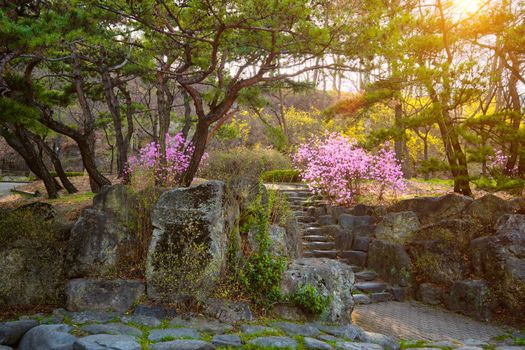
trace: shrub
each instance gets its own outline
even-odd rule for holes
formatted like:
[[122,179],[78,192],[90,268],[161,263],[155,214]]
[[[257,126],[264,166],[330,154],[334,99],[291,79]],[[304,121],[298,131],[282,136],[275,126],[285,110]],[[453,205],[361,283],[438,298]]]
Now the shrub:
[[514,178],[506,176],[501,173],[496,175],[491,178],[483,176],[473,180],[472,181],[475,185],[477,189],[486,191],[490,192],[507,191],[513,194],[520,195],[525,187],[525,182],[521,179]]
[[321,314],[325,311],[331,301],[329,296],[324,296],[317,291],[315,287],[309,284],[307,284],[299,287],[290,297],[291,301],[300,308],[307,313],[316,315]]
[[165,162],[162,158],[160,150],[160,146],[157,142],[152,142],[139,150],[139,155],[130,157],[127,166],[127,172],[131,178],[139,176],[139,175],[154,176],[155,184],[165,186],[173,186],[178,185],[184,172],[189,165],[194,147],[184,139],[183,135],[180,133],[174,136],[166,135],[166,157]]
[[375,180],[381,183],[381,188],[377,196],[381,198],[385,189],[389,189],[393,191],[403,191],[405,187],[401,166],[396,159],[394,153],[385,145],[375,156],[357,145],[356,141],[335,133],[332,133],[323,138],[315,140],[310,143],[300,146],[294,158],[295,165],[300,169],[303,180],[307,181],[312,191],[327,197],[340,205],[352,205],[361,192],[362,184],[368,180]]
[[235,195],[242,198],[248,198],[256,190],[261,174],[266,171],[281,169],[288,169],[292,166],[289,158],[275,150],[260,148],[255,148],[251,149],[242,147],[238,147],[225,151],[211,151],[207,160],[203,163],[199,172],[199,176],[206,178],[225,181],[231,189],[235,191]]
[[300,171],[293,169],[285,169],[283,170],[273,170],[262,173],[261,178],[262,181],[268,183],[291,182],[289,183],[300,182]]
[[249,215],[244,215],[246,222],[243,229],[255,229],[258,250],[248,257],[240,276],[245,292],[250,299],[257,305],[265,308],[281,299],[280,283],[286,266],[286,259],[273,255],[270,251],[270,239],[269,235],[270,217],[272,210],[272,205],[273,201],[269,200],[267,205],[263,205],[262,194],[262,190],[250,209]]
[[130,214],[129,227],[130,233],[134,236],[132,242],[119,249],[119,251],[125,251],[127,254],[119,254],[118,259],[119,273],[127,277],[143,278],[144,276],[147,255],[151,238],[153,232],[153,228],[151,220],[151,215],[153,208],[163,191],[161,188],[149,187],[137,192],[133,200],[133,204],[130,208]]

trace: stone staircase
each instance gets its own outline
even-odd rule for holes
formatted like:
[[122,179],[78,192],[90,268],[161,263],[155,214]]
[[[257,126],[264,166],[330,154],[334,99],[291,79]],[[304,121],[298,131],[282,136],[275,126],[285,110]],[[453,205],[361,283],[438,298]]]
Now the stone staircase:
[[359,221],[354,231],[355,235],[350,235],[352,243],[337,240],[337,229],[344,231],[337,223],[336,216],[343,214],[345,209],[331,206],[328,202],[312,194],[305,185],[298,184],[282,185],[278,189],[287,196],[289,204],[302,231],[302,239],[303,257],[324,258],[335,259],[350,265],[354,271],[356,279],[354,297],[355,304],[367,304],[394,300],[401,301],[405,299],[405,292],[403,288],[397,287],[391,287],[386,283],[380,280],[376,272],[367,269],[368,248],[371,238],[367,235],[373,231],[374,223],[369,216],[354,217],[351,219]]

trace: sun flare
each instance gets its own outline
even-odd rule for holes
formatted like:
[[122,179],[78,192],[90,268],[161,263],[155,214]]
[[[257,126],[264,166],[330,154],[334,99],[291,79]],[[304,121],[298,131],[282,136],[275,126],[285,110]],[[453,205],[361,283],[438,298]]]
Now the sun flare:
[[454,0],[456,6],[462,13],[467,14],[472,14],[476,12],[480,9],[481,5],[481,0]]

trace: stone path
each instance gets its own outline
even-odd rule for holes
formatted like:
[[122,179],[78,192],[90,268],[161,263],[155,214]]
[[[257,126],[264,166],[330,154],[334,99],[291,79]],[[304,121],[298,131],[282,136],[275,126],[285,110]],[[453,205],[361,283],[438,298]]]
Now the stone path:
[[366,330],[386,334],[400,339],[429,340],[459,340],[471,338],[486,341],[505,332],[503,328],[483,323],[436,307],[432,307],[413,301],[411,302],[389,302],[356,306],[353,313],[353,322]]

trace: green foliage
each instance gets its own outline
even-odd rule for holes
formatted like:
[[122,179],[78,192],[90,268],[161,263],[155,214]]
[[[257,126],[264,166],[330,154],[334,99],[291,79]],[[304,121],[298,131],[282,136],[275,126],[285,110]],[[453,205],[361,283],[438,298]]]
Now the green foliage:
[[288,148],[288,138],[283,129],[279,127],[275,127],[269,124],[265,124],[265,134],[269,141],[271,145],[277,149],[278,151],[283,152]]
[[420,165],[420,169],[421,173],[429,175],[433,174],[437,172],[443,172],[448,170],[449,166],[444,162],[437,159],[437,158],[432,157],[427,160],[422,161]]
[[497,175],[492,177],[481,176],[477,178],[472,180],[475,185],[477,189],[486,191],[490,192],[507,191],[513,194],[521,195],[525,186],[525,181],[521,179],[509,177],[502,174]]
[[272,209],[272,200],[268,201],[267,205],[263,204],[262,187],[260,193],[250,209],[248,224],[250,230],[255,230],[255,236],[258,246],[258,250],[250,255],[247,260],[241,275],[241,279],[247,295],[254,303],[260,307],[266,308],[281,299],[280,283],[286,266],[286,259],[273,255],[270,251],[270,242],[269,232],[270,220]]
[[321,314],[325,311],[331,300],[330,296],[324,296],[320,293],[319,293],[315,287],[309,284],[306,284],[301,286],[289,297],[292,302],[299,307],[304,311],[308,313],[317,315]]
[[291,162],[289,158],[281,153],[273,149],[237,147],[226,151],[217,150],[209,152],[209,156],[206,162],[201,167],[199,171],[199,176],[210,179],[218,179],[226,182],[238,198],[247,198],[251,196],[259,181],[260,177],[263,172],[277,169],[287,169],[291,168]]
[[261,174],[261,181],[268,183],[275,183],[286,182],[293,183],[301,181],[300,176],[300,171],[293,169],[284,169],[282,170],[275,170],[267,171]]
[[134,197],[134,203],[131,207],[129,229],[134,238],[128,246],[120,247],[119,251],[125,252],[125,254],[119,254],[118,259],[119,272],[127,277],[143,278],[146,266],[146,262],[149,245],[153,230],[151,219],[151,214],[154,206],[163,191],[161,189],[153,187],[148,188],[138,191]]
[[[155,271],[152,282],[156,292],[163,302],[197,302],[205,299],[210,290],[207,286],[206,267],[209,261],[209,255],[206,244],[199,242],[192,237],[186,235],[179,237],[177,242],[164,242],[163,247],[154,257]],[[182,245],[185,249],[180,249]]]

